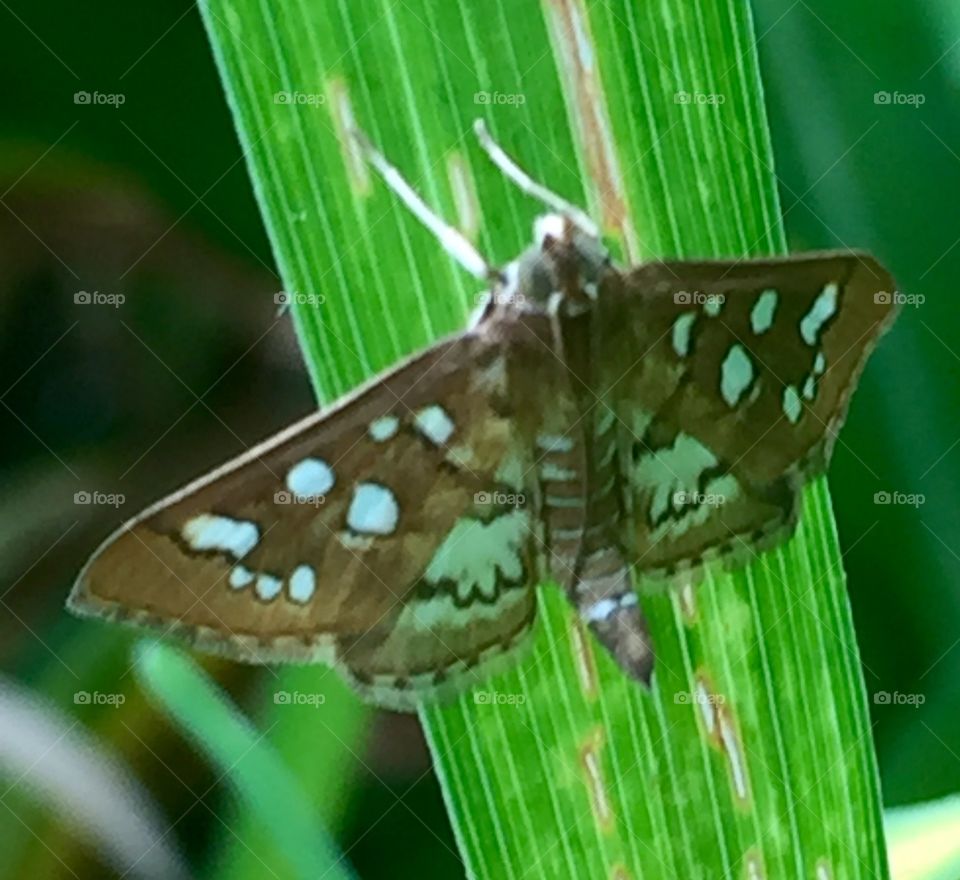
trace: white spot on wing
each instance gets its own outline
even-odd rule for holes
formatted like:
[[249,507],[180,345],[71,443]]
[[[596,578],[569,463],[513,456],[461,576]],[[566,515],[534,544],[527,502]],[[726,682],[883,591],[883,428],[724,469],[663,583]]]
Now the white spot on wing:
[[751,312],[751,328],[755,334],[760,335],[770,330],[773,325],[774,318],[778,302],[778,294],[776,290],[768,289],[761,293]]
[[395,416],[383,416],[371,422],[368,431],[370,437],[376,442],[384,442],[393,437],[397,433],[399,426],[399,419]]
[[824,325],[836,312],[839,289],[836,283],[831,282],[824,286],[823,290],[814,302],[810,310],[801,321],[800,326],[801,335],[806,343],[812,346],[816,344],[820,333]]
[[543,481],[551,481],[568,482],[577,479],[577,472],[572,469],[560,467],[550,462],[545,462],[540,469],[540,474]]
[[290,577],[288,585],[289,596],[292,601],[304,604],[310,600],[315,592],[316,576],[313,568],[308,565],[300,565],[295,569]]
[[505,457],[495,473],[496,481],[522,491],[525,484],[525,478],[529,468],[524,458],[514,453],[508,453]]
[[444,445],[454,432],[455,425],[447,413],[440,405],[432,405],[419,410],[414,418],[414,423],[417,430],[433,444],[439,446]]
[[239,559],[251,551],[259,539],[259,530],[255,523],[209,514],[201,514],[188,521],[182,528],[181,535],[191,548],[198,551],[211,550],[224,551]]
[[536,439],[536,444],[542,451],[554,453],[561,452],[571,452],[574,448],[574,442],[572,438],[567,436],[551,435],[539,435]]
[[239,565],[232,567],[228,580],[230,586],[235,589],[241,589],[249,585],[255,579],[255,575],[249,570],[242,566]]
[[721,312],[724,301],[723,297],[715,295],[708,295],[703,305],[703,312],[709,317],[717,317]]
[[783,397],[783,408],[785,416],[792,424],[796,424],[800,418],[802,410],[802,403],[796,387],[792,386],[785,386]]
[[753,381],[754,375],[754,370],[752,362],[745,349],[739,343],[735,343],[731,348],[721,367],[721,394],[728,405],[732,407],[736,406]]
[[594,436],[601,437],[609,431],[616,421],[616,413],[607,403],[599,402],[599,413],[597,414],[594,429]]
[[356,488],[347,516],[347,525],[355,532],[366,534],[389,535],[395,531],[399,516],[399,509],[395,496],[387,487],[374,483],[360,483]]
[[265,601],[270,601],[276,598],[280,593],[282,589],[282,581],[276,577],[266,574],[261,573],[257,577],[255,588],[256,593],[258,597]]
[[286,485],[289,491],[297,496],[308,497],[325,495],[335,484],[335,476],[329,465],[321,459],[315,458],[305,458],[290,469],[286,477]]
[[688,356],[690,352],[691,334],[692,327],[696,320],[697,316],[695,312],[688,312],[681,315],[675,320],[672,330],[672,343],[674,350],[678,356],[683,357]]
[[811,401],[815,398],[816,392],[816,382],[814,376],[810,374],[807,378],[804,384],[802,392],[804,399]]

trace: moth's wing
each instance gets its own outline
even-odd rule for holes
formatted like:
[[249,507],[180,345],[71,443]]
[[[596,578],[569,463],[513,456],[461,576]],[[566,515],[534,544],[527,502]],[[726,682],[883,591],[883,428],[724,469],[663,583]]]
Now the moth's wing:
[[149,626],[184,636],[198,648],[248,662],[323,662],[340,668],[368,700],[391,708],[412,709],[420,698],[459,689],[488,675],[499,657],[519,644],[533,622],[539,565],[538,521],[523,482],[530,469],[529,449],[507,413],[502,344],[466,333],[439,344],[364,387],[331,410],[310,417],[147,510],[108,539],[83,570],[68,602],[74,611]]
[[843,252],[808,255],[782,260],[647,264],[621,277],[610,276],[601,295],[603,325],[621,354],[607,381],[624,432],[622,454],[629,470],[635,525],[635,554],[639,568],[652,574],[671,573],[719,556],[735,564],[786,537],[795,526],[799,488],[806,479],[825,468],[864,362],[895,315],[894,283],[887,272],[867,255]]

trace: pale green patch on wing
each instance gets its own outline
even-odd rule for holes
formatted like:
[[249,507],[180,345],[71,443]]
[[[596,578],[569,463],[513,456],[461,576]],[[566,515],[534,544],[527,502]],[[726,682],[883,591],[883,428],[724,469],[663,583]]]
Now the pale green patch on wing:
[[531,537],[530,512],[518,509],[498,516],[490,522],[468,517],[460,519],[440,546],[428,565],[424,577],[427,582],[434,585],[447,581],[454,581],[462,601],[475,592],[490,598],[496,591],[498,579],[503,578],[516,583],[523,577],[523,552]]
[[734,343],[721,366],[720,392],[723,398],[730,407],[736,407],[753,382],[755,376],[755,372],[752,360],[741,344]]
[[683,357],[688,356],[690,352],[691,336],[691,330],[697,318],[697,313],[693,312],[688,312],[679,316],[675,321],[671,330],[672,347],[678,356]]
[[779,296],[777,290],[767,289],[762,292],[751,312],[751,330],[758,335],[768,332],[773,327]]
[[801,320],[800,328],[801,336],[807,344],[812,346],[817,344],[821,330],[826,323],[837,311],[839,289],[837,283],[829,283],[824,288],[811,307],[810,311]]

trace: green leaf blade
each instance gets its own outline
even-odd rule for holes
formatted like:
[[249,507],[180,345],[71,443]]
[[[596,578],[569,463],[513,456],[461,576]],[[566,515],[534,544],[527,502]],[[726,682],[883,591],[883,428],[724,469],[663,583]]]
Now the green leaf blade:
[[[377,179],[365,189],[354,182],[330,88],[340,83],[359,123],[429,202],[454,223],[458,219],[450,174],[451,155],[461,156],[481,206],[479,247],[501,264],[525,247],[537,208],[494,173],[471,139],[470,124],[479,115],[520,163],[564,196],[591,206],[636,257],[782,253],[784,236],[749,15],[745,5],[728,0],[708,8],[667,0],[657,8],[617,0],[587,8],[576,0],[494,1],[482,7],[434,2],[296,5],[273,15],[252,0],[225,5],[211,0],[202,4],[287,290],[326,295],[321,307],[294,305],[294,315],[317,392],[325,400],[439,335],[459,328],[477,289]],[[793,542],[732,577],[716,573],[695,591],[696,612],[679,593],[645,595],[659,658],[653,693],[643,693],[577,630],[572,610],[553,589],[544,589],[534,649],[517,668],[449,707],[426,707],[422,713],[468,872],[475,877],[593,877],[648,878],[747,876],[751,860],[769,876],[813,876],[821,864],[833,877],[888,876],[882,844],[878,789],[864,694],[826,486],[822,481],[807,489],[802,527]],[[562,22],[579,15],[591,47],[620,190],[626,214],[619,217],[597,190],[596,132],[577,124],[576,74]],[[300,88],[329,96],[320,107],[251,106],[272,91]],[[477,105],[473,96],[481,92],[524,95],[524,103]],[[680,92],[724,95],[723,104],[679,104]],[[522,704],[477,703],[480,692],[525,698]],[[681,699],[698,692],[716,702]],[[225,26],[226,8],[240,24]]]

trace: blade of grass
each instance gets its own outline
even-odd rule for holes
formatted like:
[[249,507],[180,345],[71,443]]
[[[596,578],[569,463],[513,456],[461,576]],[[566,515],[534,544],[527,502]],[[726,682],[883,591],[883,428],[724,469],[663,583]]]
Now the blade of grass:
[[267,732],[258,732],[203,671],[184,654],[161,644],[140,643],[135,654],[136,671],[144,685],[165,710],[191,737],[221,771],[222,777],[234,787],[241,801],[276,842],[276,851],[283,854],[283,862],[270,867],[270,876],[288,876],[306,880],[323,876],[331,880],[348,880],[353,876],[344,863],[322,820],[293,775],[266,740]]
[[[359,769],[369,711],[360,706],[345,685],[334,679],[324,677],[321,691],[316,668],[292,667],[264,679],[266,696],[263,711],[256,716],[256,723],[270,732],[269,743],[310,800],[314,813],[334,835],[339,831],[348,807],[355,771]],[[234,820],[229,821],[234,834],[224,835],[212,880],[260,880],[264,875],[264,864],[279,866],[285,861],[281,848],[256,811],[240,807]]]
[[[481,249],[501,263],[523,248],[536,207],[518,195],[485,163],[468,134],[474,117],[482,114],[505,147],[563,196],[589,204],[626,255],[741,255],[782,252],[784,241],[749,14],[736,0],[702,6],[666,0],[656,8],[621,0],[587,6],[579,0],[492,0],[483,6],[423,0],[350,4],[345,1],[268,7],[256,0],[204,0],[202,9],[282,276],[290,291],[325,299],[295,302],[294,318],[319,398],[326,401],[403,354],[461,325],[475,289],[386,189],[354,162],[341,136],[349,111],[432,205],[449,218],[458,217],[456,192],[478,193]],[[563,600],[545,589],[534,654],[515,670],[453,706],[426,708],[422,714],[469,875],[480,877],[591,877],[650,878],[746,876],[887,876],[876,774],[864,693],[826,485],[821,480],[806,493],[802,528],[790,544],[734,577],[713,575],[699,590],[647,598],[660,663],[653,695],[640,692],[585,640]]]

